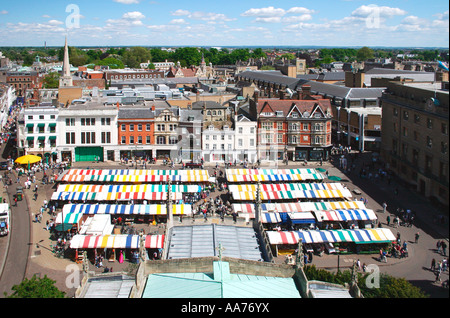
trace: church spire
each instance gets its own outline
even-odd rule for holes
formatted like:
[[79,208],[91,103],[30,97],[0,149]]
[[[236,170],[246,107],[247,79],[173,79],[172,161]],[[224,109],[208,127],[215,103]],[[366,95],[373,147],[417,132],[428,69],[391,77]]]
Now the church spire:
[[60,79],[60,85],[58,86],[62,87],[73,86],[72,77],[70,73],[69,51],[68,48],[67,39],[67,35],[65,38],[64,56],[63,65],[63,73],[61,78]]

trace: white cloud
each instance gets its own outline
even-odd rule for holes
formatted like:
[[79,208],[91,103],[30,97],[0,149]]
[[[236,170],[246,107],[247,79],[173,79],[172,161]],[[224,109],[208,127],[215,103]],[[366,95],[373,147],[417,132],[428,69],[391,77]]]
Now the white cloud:
[[134,12],[129,12],[125,13],[122,17],[125,19],[132,20],[141,20],[145,18],[145,17],[141,12],[137,11],[132,11]]
[[139,2],[139,0],[112,0],[115,2],[125,4],[138,4]]
[[303,21],[307,21],[312,19],[312,16],[309,14],[305,14],[298,16],[294,16],[286,17],[282,18],[282,22],[285,23],[294,23]]
[[2,10],[1,12],[0,10],[0,14],[4,15],[8,14],[8,11],[4,10]]
[[58,25],[65,24],[61,21],[55,20],[52,20],[48,21],[49,24],[54,25]]
[[174,19],[170,21],[169,24],[184,24],[187,22],[183,19]]
[[417,25],[422,24],[426,24],[429,22],[426,19],[420,18],[416,16],[408,16],[404,18],[401,23],[404,24],[408,24]]
[[353,11],[351,15],[355,17],[360,17],[365,18],[373,14],[379,14],[381,18],[382,17],[390,17],[398,15],[405,15],[407,12],[401,9],[384,6],[379,6],[371,4],[372,5],[364,5],[360,7]]
[[50,18],[52,16],[46,15],[42,15],[43,18]]
[[281,22],[281,17],[257,17],[254,21],[254,22],[271,23],[277,23]]
[[190,13],[189,11],[181,9],[180,9],[176,10],[177,11],[171,13],[172,15],[177,16],[189,15]]
[[302,7],[293,7],[286,11],[286,13],[302,14],[309,14],[314,13],[314,10],[312,10]]
[[272,6],[269,7],[256,9],[254,8],[250,9],[241,14],[241,16],[247,16],[266,17],[280,17],[284,15],[285,15],[286,11],[284,9],[280,8],[275,8]]
[[228,18],[226,15],[218,13],[204,12],[197,11],[189,14],[188,17],[189,18],[197,20],[210,21],[231,21],[235,19]]

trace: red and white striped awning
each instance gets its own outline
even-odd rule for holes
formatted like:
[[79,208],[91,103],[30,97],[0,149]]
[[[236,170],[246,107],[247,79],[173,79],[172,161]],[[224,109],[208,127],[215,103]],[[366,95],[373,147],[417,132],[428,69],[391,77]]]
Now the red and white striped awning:
[[[70,248],[75,249],[107,248],[120,249],[139,249],[139,243],[140,235],[130,235],[118,234],[116,235],[75,235],[70,242]],[[145,243],[145,248],[163,248],[164,242],[164,235],[144,235]]]

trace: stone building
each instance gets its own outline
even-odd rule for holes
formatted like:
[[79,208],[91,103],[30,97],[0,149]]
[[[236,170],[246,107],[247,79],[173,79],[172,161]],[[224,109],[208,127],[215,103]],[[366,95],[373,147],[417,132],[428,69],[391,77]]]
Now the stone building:
[[449,193],[448,147],[449,141],[448,131],[449,123],[449,101],[448,82],[431,84],[427,83],[406,83],[390,82],[386,90],[381,97],[383,115],[382,124],[381,156],[390,170],[423,195],[439,202],[448,207]]

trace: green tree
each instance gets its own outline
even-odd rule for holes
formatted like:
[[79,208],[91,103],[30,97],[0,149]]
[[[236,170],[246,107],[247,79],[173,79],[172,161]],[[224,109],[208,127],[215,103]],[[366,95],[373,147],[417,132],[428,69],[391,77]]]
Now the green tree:
[[359,62],[360,61],[366,61],[366,60],[374,58],[374,51],[371,49],[367,47],[362,47],[357,51],[356,56]]
[[8,298],[65,298],[65,292],[59,290],[54,284],[56,281],[50,280],[45,274],[44,278],[37,278],[35,274],[31,279],[25,278],[19,285],[15,285],[12,287],[13,293],[9,296],[5,291],[5,296]]
[[288,60],[292,60],[295,59],[295,55],[291,53],[286,53],[282,55],[281,58],[284,58]]
[[142,47],[133,47],[126,51],[123,55],[123,63],[127,66],[131,68],[138,68],[140,67],[140,63],[143,63],[151,60],[152,58],[150,51],[146,48]]
[[58,72],[51,72],[45,76],[43,80],[43,88],[49,89],[52,88],[58,88],[59,86],[59,80],[60,76]]
[[110,69],[123,69],[124,67],[124,65],[122,61],[116,58],[112,57],[106,57],[105,59],[99,60],[93,62],[94,65],[109,66]]

